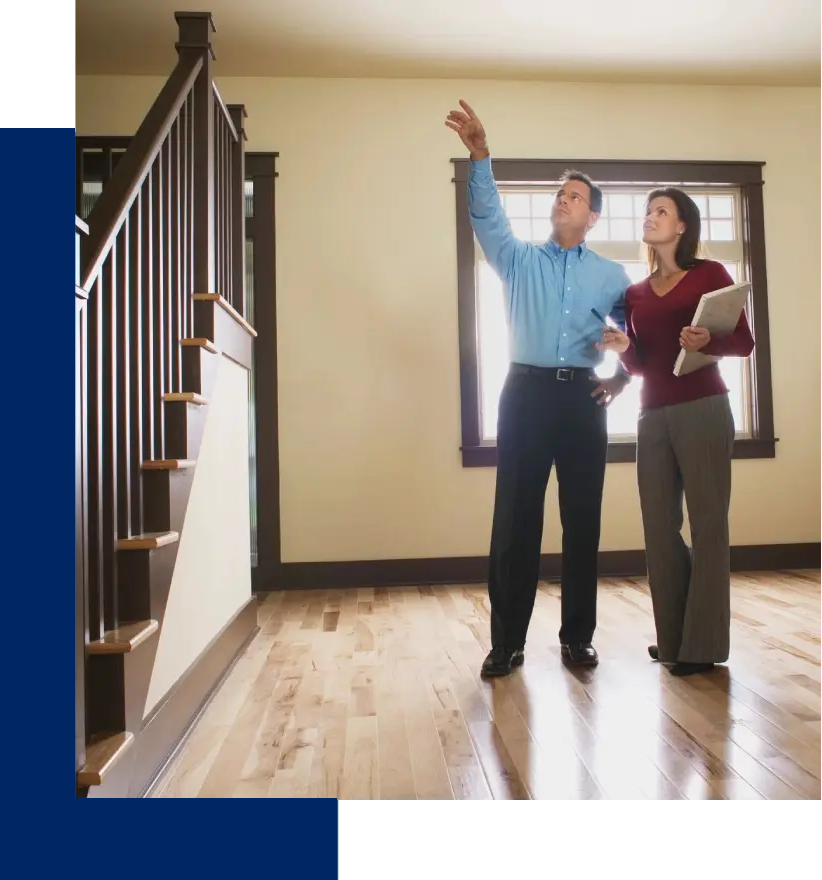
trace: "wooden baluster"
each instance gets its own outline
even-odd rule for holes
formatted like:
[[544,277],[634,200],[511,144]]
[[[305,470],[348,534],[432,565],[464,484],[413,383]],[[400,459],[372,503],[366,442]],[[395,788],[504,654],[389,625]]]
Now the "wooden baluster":
[[166,385],[164,330],[164,317],[165,273],[163,264],[164,254],[164,215],[163,211],[164,171],[162,162],[158,161],[155,165],[152,177],[152,241],[153,311],[152,320],[154,387],[152,402],[154,406],[154,446],[152,458],[164,459],[164,412],[163,395],[169,390]]
[[178,391],[175,382],[174,364],[177,345],[173,338],[173,306],[176,296],[174,285],[172,262],[172,246],[174,230],[172,175],[172,153],[171,142],[168,138],[162,146],[160,156],[164,168],[163,187],[163,219],[165,232],[163,254],[163,265],[165,290],[163,323],[165,351],[165,370],[164,393]]
[[140,191],[131,209],[129,247],[130,288],[129,311],[129,331],[127,341],[130,376],[129,390],[130,446],[131,454],[129,459],[131,504],[129,534],[142,533],[142,493],[141,462],[144,456],[144,442],[142,426],[143,414],[142,404],[143,388],[143,304],[144,298],[143,247],[148,243],[144,234],[143,186]]
[[215,237],[214,241],[215,263],[215,291],[223,294],[222,284],[223,280],[222,224],[222,192],[220,175],[221,143],[221,133],[223,122],[221,114],[218,110],[215,96],[214,138],[214,177]]
[[116,436],[118,364],[115,345],[117,306],[116,292],[119,236],[100,273],[103,281],[100,299],[101,311],[102,357],[99,365],[102,373],[101,415],[102,419],[102,521],[101,525],[102,565],[103,622],[104,630],[117,629],[117,614],[114,559],[117,523],[117,455]]
[[172,345],[172,382],[174,391],[182,391],[182,347],[180,343],[182,336],[182,284],[180,252],[182,239],[181,186],[182,182],[180,160],[180,122],[179,118],[172,127],[170,135],[170,149],[171,171],[170,187],[171,195],[171,210],[170,267],[172,282],[172,311],[170,323],[170,330]]
[[[131,448],[130,401],[130,328],[129,324],[131,284],[130,261],[130,241],[132,228],[130,211],[118,236],[115,248],[115,288],[116,312],[112,326],[116,365],[116,381],[112,383],[116,407],[112,413],[114,444],[116,452],[116,531],[115,540],[130,537],[131,480],[130,475]],[[112,585],[113,594],[117,592],[116,583]],[[116,579],[116,566],[113,566],[113,575]]]
[[234,137],[228,125],[226,125],[223,151],[223,247],[225,254],[225,284],[231,295],[231,305],[236,306],[236,298],[237,294],[234,289],[233,256],[232,211],[231,185],[232,181],[231,166],[234,159]]
[[181,272],[181,287],[180,291],[181,313],[181,326],[180,339],[191,337],[189,326],[189,305],[191,298],[189,245],[190,227],[189,201],[190,137],[190,116],[189,112],[190,98],[187,98],[181,111],[180,122],[180,186],[181,228],[179,253]]
[[102,497],[103,391],[103,318],[102,299],[104,286],[101,275],[94,284],[89,296],[87,334],[88,351],[87,362],[88,390],[88,443],[89,577],[89,638],[93,640],[101,638],[103,633],[104,601],[102,581],[103,563],[103,545],[102,522],[103,514]]
[[230,133],[224,117],[221,121],[221,150],[219,166],[221,199],[221,214],[219,218],[221,233],[222,274],[220,291],[231,303],[232,299],[232,293],[229,282],[229,258],[227,220],[228,216],[228,208],[226,170],[226,158],[228,151],[228,144]]
[[238,136],[237,142],[232,145],[231,172],[229,183],[231,222],[231,255],[232,277],[231,283],[235,309],[248,321],[254,317],[249,315],[245,287],[245,258],[246,250],[245,237],[245,146],[246,136],[244,124],[247,114],[244,105],[229,105],[228,109]]
[[147,460],[155,458],[156,440],[156,398],[159,393],[154,367],[154,273],[153,264],[154,242],[153,225],[154,211],[155,171],[151,170],[142,187],[141,200],[143,205],[142,214],[142,245],[141,260],[142,300],[142,344],[141,348],[143,383],[141,404],[142,408],[143,432],[142,459]]

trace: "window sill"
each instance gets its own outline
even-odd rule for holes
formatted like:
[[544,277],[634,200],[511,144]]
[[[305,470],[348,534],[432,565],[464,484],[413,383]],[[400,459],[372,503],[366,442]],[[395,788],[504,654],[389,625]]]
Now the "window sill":
[[[775,447],[778,439],[744,438],[739,438],[734,441],[733,459],[775,459]],[[464,468],[489,467],[497,467],[497,447],[493,445],[481,445],[483,446],[461,447],[462,463]],[[636,445],[635,441],[609,443],[607,457],[607,463],[628,463],[636,461]]]

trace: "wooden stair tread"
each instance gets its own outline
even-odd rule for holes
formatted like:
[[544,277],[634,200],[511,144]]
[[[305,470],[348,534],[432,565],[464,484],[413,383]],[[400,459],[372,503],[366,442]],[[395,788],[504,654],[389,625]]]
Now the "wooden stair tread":
[[181,340],[182,347],[197,347],[202,348],[212,353],[218,354],[221,352],[212,341],[203,337],[198,337],[194,338],[185,338]]
[[117,629],[107,632],[102,639],[89,643],[87,647],[87,653],[91,655],[112,654],[124,654],[133,651],[159,629],[159,623],[155,620],[147,620],[123,625]]
[[196,461],[189,459],[168,459],[164,460],[149,460],[142,463],[143,470],[176,470],[192,468],[196,465]]
[[147,533],[133,536],[129,538],[121,539],[117,541],[117,549],[126,551],[133,550],[152,550],[164,546],[175,543],[179,540],[179,533],[173,531],[165,532]]
[[203,397],[199,394],[194,392],[173,392],[162,395],[165,402],[185,402],[200,405],[205,405],[208,403],[207,399]]
[[209,301],[218,303],[226,312],[252,336],[256,337],[257,333],[245,319],[230,305],[226,299],[219,294],[215,293],[195,293],[193,296],[195,302],[200,301]]
[[133,734],[127,731],[117,733],[101,735],[93,738],[86,751],[86,762],[77,774],[78,785],[82,787],[101,785],[105,777],[128,750],[134,739]]

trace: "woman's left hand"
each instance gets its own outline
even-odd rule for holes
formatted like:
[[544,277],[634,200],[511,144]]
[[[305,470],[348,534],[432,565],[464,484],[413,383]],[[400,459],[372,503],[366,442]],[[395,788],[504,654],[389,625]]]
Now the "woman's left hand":
[[711,334],[707,329],[699,327],[687,326],[682,329],[680,336],[680,346],[687,351],[698,351],[705,347],[711,341]]

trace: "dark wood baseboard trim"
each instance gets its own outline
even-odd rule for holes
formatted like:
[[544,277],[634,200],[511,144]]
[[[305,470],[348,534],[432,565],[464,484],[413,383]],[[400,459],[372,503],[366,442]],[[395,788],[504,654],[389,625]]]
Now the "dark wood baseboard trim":
[[200,655],[147,718],[135,745],[136,752],[134,769],[129,790],[128,797],[145,797],[156,783],[161,773],[174,757],[238,658],[258,631],[257,620],[257,600],[252,596]]
[[[432,558],[281,564],[275,577],[255,585],[255,589],[335,589],[352,587],[401,586],[420,584],[481,583],[487,579],[487,557],[470,557]],[[731,565],[733,572],[814,568],[820,567],[820,543],[797,543],[791,544],[733,546],[731,550]],[[645,550],[601,551],[599,559],[599,572],[602,577],[645,576]],[[560,554],[545,554],[541,561],[541,576],[546,579],[557,579],[560,573]]]
[[810,543],[753,545],[735,547],[731,547],[731,569],[736,572],[751,571],[771,571],[797,569],[818,569],[820,565],[820,542]]

